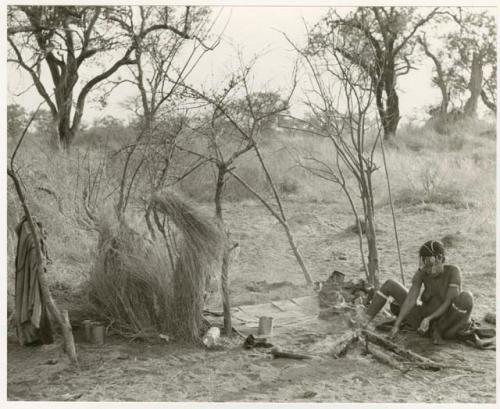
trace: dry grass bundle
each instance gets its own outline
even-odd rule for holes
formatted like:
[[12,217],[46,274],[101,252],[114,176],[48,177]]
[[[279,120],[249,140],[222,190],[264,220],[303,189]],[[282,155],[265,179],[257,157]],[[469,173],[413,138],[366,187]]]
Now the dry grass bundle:
[[171,300],[170,309],[172,316],[170,323],[172,332],[176,334],[178,338],[188,341],[195,341],[199,339],[202,321],[203,303],[205,286],[211,272],[213,263],[219,256],[223,241],[223,236],[220,229],[204,214],[172,192],[168,192],[161,195],[157,194],[153,196],[152,201],[156,208],[166,214],[178,229],[182,237],[179,254],[173,274],[173,296]]
[[171,296],[171,281],[172,273],[169,269],[170,262],[164,248],[158,244],[145,241],[140,235],[124,224],[107,221],[100,221],[99,254],[85,287],[90,303],[93,307],[94,315],[110,324],[118,333],[131,338],[144,338],[153,337],[167,330],[169,313],[168,308],[168,300]]
[[178,259],[174,261],[175,268],[172,272],[172,264],[164,244],[160,241],[153,242],[146,239],[126,224],[109,215],[99,221],[99,231],[98,258],[88,280],[86,288],[95,316],[109,323],[118,333],[131,338],[145,338],[156,337],[161,333],[166,333],[177,339],[187,341],[199,341],[202,319],[205,284],[210,275],[212,264],[218,257],[222,242],[222,234],[215,224],[206,216],[179,196],[171,192],[156,195],[151,199],[158,211],[164,213],[175,226],[179,237]]

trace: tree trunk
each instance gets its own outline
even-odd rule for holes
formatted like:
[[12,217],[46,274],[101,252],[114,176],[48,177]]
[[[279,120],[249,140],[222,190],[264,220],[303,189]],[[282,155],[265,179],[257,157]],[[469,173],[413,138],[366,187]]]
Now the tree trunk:
[[384,131],[384,140],[388,141],[394,139],[400,119],[399,102],[399,98],[396,91],[396,78],[395,76],[394,67],[389,67],[384,75],[384,82],[386,98],[386,108],[382,120]]
[[[388,141],[393,139],[396,133],[400,118],[399,105],[399,99],[394,86],[385,86],[385,81],[381,80],[375,85],[376,104],[384,132],[384,140]],[[384,92],[386,96],[386,101],[384,104]]]
[[439,114],[441,119],[445,119],[448,110],[449,102],[449,94],[442,65],[439,59],[429,48],[425,38],[418,37],[417,40],[422,46],[426,55],[433,61],[435,66],[436,72],[436,76],[432,81],[439,87],[442,97],[442,99],[439,110]]
[[76,134],[76,133],[71,127],[61,126],[61,124],[60,123],[59,130],[60,145],[65,151],[69,151],[71,145],[73,141]]
[[223,252],[222,260],[221,275],[221,284],[222,298],[224,321],[224,332],[229,338],[232,334],[232,321],[230,309],[231,307],[230,302],[229,279],[229,260],[230,252],[228,248],[226,247]]
[[379,271],[378,252],[377,247],[374,214],[373,207],[369,204],[367,205],[366,224],[366,236],[368,244],[368,260],[369,282],[373,286],[378,289],[379,287],[379,277],[378,279]]
[[[221,286],[224,322],[224,329],[226,336],[232,336],[232,322],[230,310],[229,272],[229,260],[230,252],[229,245],[229,240],[226,240],[225,247],[223,251],[221,271]],[[224,223],[222,213],[222,199],[225,182],[225,176],[227,169],[224,164],[218,164],[218,171],[216,189],[214,201],[215,201],[215,213],[221,227],[225,233],[227,238],[229,238],[229,234],[224,227]]]
[[470,92],[470,96],[466,103],[464,108],[464,112],[465,116],[471,118],[476,117],[477,113],[478,100],[481,95],[483,78],[482,67],[482,62],[480,57],[478,53],[474,53],[472,62],[471,67],[471,74],[469,83],[468,87]]

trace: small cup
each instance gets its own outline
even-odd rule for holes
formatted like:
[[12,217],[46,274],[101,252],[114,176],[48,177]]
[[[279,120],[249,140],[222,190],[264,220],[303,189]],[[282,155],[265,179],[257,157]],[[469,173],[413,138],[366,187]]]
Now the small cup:
[[98,345],[103,345],[105,341],[105,327],[99,323],[93,323],[91,327],[91,343]]
[[273,317],[270,317],[264,316],[259,318],[258,336],[259,335],[272,335],[273,323]]
[[84,327],[85,339],[86,342],[91,342],[91,330],[92,324],[91,320],[87,320],[89,319],[82,321],[83,327]]

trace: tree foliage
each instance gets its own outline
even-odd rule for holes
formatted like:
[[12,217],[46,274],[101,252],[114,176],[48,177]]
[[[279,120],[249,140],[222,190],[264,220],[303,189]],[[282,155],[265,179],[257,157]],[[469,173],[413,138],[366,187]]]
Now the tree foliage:
[[457,10],[452,10],[449,14],[456,24],[457,28],[445,36],[445,48],[444,58],[447,63],[446,75],[449,79],[451,91],[459,99],[463,100],[464,96],[469,92],[469,96],[464,106],[465,113],[471,116],[475,115],[477,107],[477,100],[480,96],[484,104],[495,113],[496,109],[496,83],[497,77],[496,68],[497,64],[496,37],[496,28],[495,19],[493,15],[485,11],[479,13],[474,10],[458,8]]
[[17,104],[9,104],[7,107],[7,136],[10,138],[16,138],[20,135],[25,124],[27,119],[27,113],[25,109],[21,106]]
[[384,138],[388,139],[395,134],[400,119],[399,100],[397,89],[397,83],[398,77],[408,74],[413,67],[414,61],[415,34],[423,26],[434,17],[438,9],[427,10],[423,14],[419,9],[412,7],[359,7],[354,11],[342,16],[333,9],[319,22],[309,36],[309,53],[327,53],[338,55],[363,69],[371,78],[371,86],[375,93],[375,100],[384,131]]
[[429,113],[440,120],[445,122],[464,116],[476,116],[479,98],[492,111],[496,113],[496,27],[493,15],[485,11],[478,11],[474,9],[452,8],[444,10],[434,18],[428,34],[422,34],[417,37],[424,53],[432,62],[434,67],[432,81],[432,85],[437,86],[440,90],[442,97],[440,107],[431,107]]

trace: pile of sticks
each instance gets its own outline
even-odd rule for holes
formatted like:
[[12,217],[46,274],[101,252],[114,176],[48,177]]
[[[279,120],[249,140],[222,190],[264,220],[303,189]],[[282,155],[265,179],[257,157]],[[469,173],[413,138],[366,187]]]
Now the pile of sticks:
[[[442,369],[448,368],[465,370],[471,372],[483,373],[481,371],[467,366],[442,363],[435,361],[420,355],[366,329],[357,329],[348,332],[336,340],[329,348],[328,355],[337,358],[344,356],[348,352],[349,347],[358,342],[364,343],[366,353],[371,355],[380,362],[390,366],[404,373],[416,368],[433,371],[438,371]],[[305,359],[310,359],[315,356],[305,354],[287,351],[283,351],[278,348],[273,348],[270,353],[276,358]]]
[[[364,329],[351,331],[358,334],[358,339],[364,342],[366,352],[370,354],[378,361],[393,367],[405,373],[412,369],[417,368],[434,371],[438,371],[441,369],[450,368],[466,370],[472,372],[476,372],[481,373],[481,371],[470,367],[459,365],[455,365],[437,362],[428,358],[424,357],[393,342],[384,337],[382,337],[369,330]],[[341,340],[340,345],[344,344]]]

